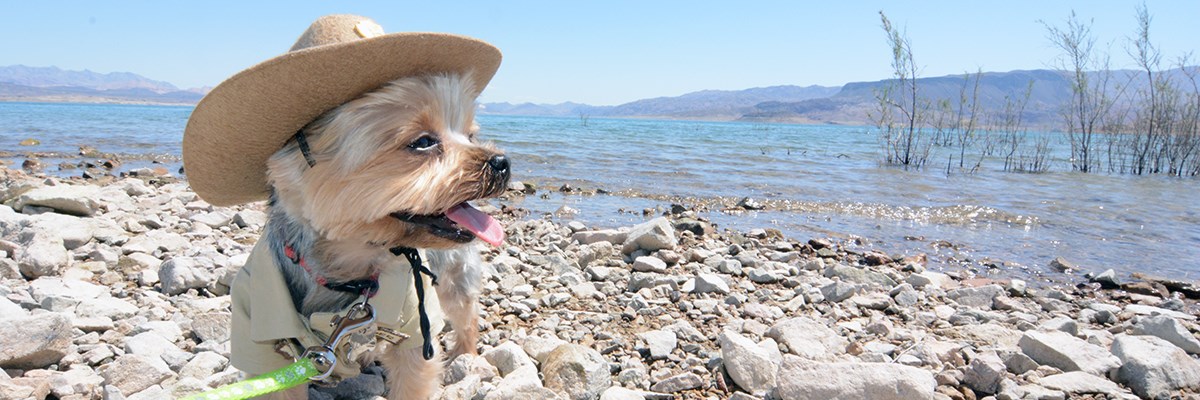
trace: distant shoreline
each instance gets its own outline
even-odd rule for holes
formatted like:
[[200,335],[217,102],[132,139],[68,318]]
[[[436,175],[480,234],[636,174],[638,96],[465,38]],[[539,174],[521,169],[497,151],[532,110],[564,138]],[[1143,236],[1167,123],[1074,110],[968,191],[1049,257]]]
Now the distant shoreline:
[[0,97],[0,102],[11,103],[31,103],[54,104],[107,104],[130,105],[180,106],[185,106],[194,107],[197,103],[181,102],[183,103],[171,102],[159,102],[139,100],[132,100],[108,98],[86,97],[78,97],[74,96],[66,97],[45,97],[41,96],[33,97],[9,97]]

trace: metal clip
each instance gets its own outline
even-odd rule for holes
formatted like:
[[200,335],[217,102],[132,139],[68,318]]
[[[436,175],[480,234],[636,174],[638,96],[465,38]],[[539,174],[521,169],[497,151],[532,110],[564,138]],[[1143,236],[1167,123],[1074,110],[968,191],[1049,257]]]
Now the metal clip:
[[337,364],[335,350],[344,337],[367,326],[375,321],[375,309],[365,301],[355,304],[344,316],[338,317],[331,321],[331,325],[335,326],[325,343],[319,346],[308,347],[301,358],[311,358],[321,373],[309,379],[315,381],[322,381],[328,378],[333,372]]

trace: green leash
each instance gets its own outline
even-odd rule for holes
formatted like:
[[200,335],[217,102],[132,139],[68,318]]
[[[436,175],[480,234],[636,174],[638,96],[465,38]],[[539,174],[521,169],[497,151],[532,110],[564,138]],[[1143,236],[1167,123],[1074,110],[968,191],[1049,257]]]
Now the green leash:
[[310,379],[320,373],[311,358],[304,358],[299,361],[274,371],[254,378],[220,387],[210,391],[185,397],[181,400],[241,400],[250,398],[288,389],[298,385],[308,383]]
[[375,310],[368,302],[369,296],[360,303],[354,305],[345,316],[337,318],[333,322],[336,326],[331,334],[323,345],[308,348],[298,361],[282,368],[244,381],[223,386],[210,391],[186,397],[180,400],[243,400],[291,388],[312,381],[323,381],[331,376],[338,361],[334,350],[344,337],[367,326],[375,321]]

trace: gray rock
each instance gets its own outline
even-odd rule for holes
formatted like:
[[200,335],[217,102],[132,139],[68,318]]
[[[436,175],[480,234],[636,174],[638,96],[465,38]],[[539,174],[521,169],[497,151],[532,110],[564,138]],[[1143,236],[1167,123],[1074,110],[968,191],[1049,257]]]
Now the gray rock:
[[797,317],[781,321],[772,326],[766,334],[766,336],[787,347],[789,353],[808,359],[821,360],[828,359],[845,352],[848,341],[824,324],[805,317]]
[[143,332],[125,339],[124,346],[124,351],[128,354],[137,354],[163,358],[164,360],[180,356],[181,355],[176,353],[185,353],[174,344],[161,336],[153,332]]
[[638,333],[637,336],[645,342],[651,359],[663,359],[670,355],[678,344],[678,341],[675,333],[668,330],[655,330],[646,332]]
[[1004,288],[998,285],[986,285],[984,286],[955,289],[947,292],[946,296],[961,305],[970,307],[986,309],[991,309],[995,298],[1004,295],[1006,291]]
[[1144,398],[1166,398],[1178,390],[1200,388],[1200,363],[1188,356],[1186,352],[1167,341],[1154,336],[1140,336],[1118,335],[1112,345],[1112,353],[1121,360],[1122,364],[1118,371],[1118,381],[1129,387],[1138,395]]
[[1151,335],[1165,340],[1192,354],[1200,354],[1200,341],[1193,336],[1182,323],[1173,318],[1165,316],[1140,317],[1133,326],[1131,333],[1138,335]]
[[1000,388],[1000,384],[1004,377],[1006,367],[1003,361],[997,356],[993,354],[982,354],[972,359],[964,374],[963,382],[973,390],[980,393],[993,394],[998,393]]
[[522,367],[534,367],[534,363],[519,345],[511,341],[506,341],[500,345],[483,353],[481,356],[498,369],[502,376],[506,376]]
[[189,289],[199,289],[205,287],[216,278],[211,270],[200,264],[194,257],[174,257],[162,263],[158,271],[162,292],[169,295],[181,294]]
[[58,313],[45,313],[36,315],[12,317],[7,315],[0,318],[0,367],[5,368],[25,369],[42,368],[58,362],[67,354],[72,343],[72,326],[70,318]]
[[81,216],[91,216],[100,210],[100,204],[95,200],[98,196],[100,187],[90,185],[57,185],[55,186],[44,186],[27,191],[19,196],[14,205],[14,209],[21,209],[26,206],[33,206],[50,208],[60,213]]
[[784,279],[784,275],[781,271],[767,270],[760,268],[755,268],[750,270],[747,276],[752,282],[765,284],[776,283]]
[[1061,331],[1043,332],[1030,330],[1026,332],[1019,341],[1018,345],[1023,353],[1042,365],[1049,365],[1064,371],[1082,371],[1098,375],[1105,375],[1110,371],[1120,366],[1120,360],[1103,348],[1092,344]]
[[1072,371],[1040,378],[1038,384],[1047,388],[1064,392],[1068,394],[1082,394],[1097,393],[1116,396],[1120,398],[1124,394],[1129,392],[1121,388],[1115,383],[1104,378],[1084,371]]
[[693,373],[685,373],[674,375],[655,383],[651,386],[651,390],[656,392],[671,393],[680,392],[686,390],[695,389],[703,386],[704,379]]
[[941,273],[930,271],[923,271],[925,272],[916,273],[909,275],[906,282],[918,289],[922,289],[927,287],[937,289],[942,289],[950,287],[953,279],[946,275]]
[[889,400],[931,399],[935,398],[934,390],[937,384],[930,372],[922,369],[903,365],[880,363],[823,363],[810,361],[789,355],[784,358],[778,377],[779,384],[772,393],[772,398],[785,399],[858,399]]
[[825,300],[832,302],[840,302],[853,296],[861,291],[860,286],[840,281],[835,281],[820,288],[820,291]]
[[1091,281],[1098,283],[1104,288],[1112,289],[1115,288],[1119,288],[1121,284],[1113,269],[1108,269],[1091,278]]
[[631,268],[635,271],[644,272],[662,273],[666,272],[667,265],[664,261],[655,257],[643,256],[635,259]]
[[675,235],[674,229],[666,217],[659,217],[635,226],[631,229],[622,247],[622,253],[629,254],[637,250],[644,250],[648,252],[663,249],[673,249],[677,242]]
[[546,388],[566,395],[570,400],[588,400],[597,398],[602,392],[612,384],[608,362],[600,353],[590,348],[574,344],[565,344],[559,346],[546,357],[546,361],[542,365],[541,372]]
[[592,263],[598,260],[602,260],[608,258],[613,254],[614,250],[612,243],[605,241],[601,241],[597,242],[591,243],[585,245],[580,248],[578,256],[578,263],[581,268],[587,268]]
[[728,283],[719,275],[702,273],[695,276],[695,277],[684,284],[683,289],[684,291],[695,294],[712,293],[728,294],[730,290]]
[[1067,333],[1072,336],[1078,336],[1079,332],[1079,326],[1077,322],[1070,318],[1064,317],[1057,317],[1045,322],[1041,324],[1040,328],[1043,330],[1060,331]]
[[890,289],[898,284],[895,281],[886,275],[866,268],[860,268],[838,263],[834,263],[825,268],[824,275],[827,277],[838,277],[843,281],[867,285],[872,285]]
[[100,374],[104,379],[104,384],[114,386],[119,389],[121,393],[137,393],[160,383],[174,375],[165,362],[157,357],[134,354],[128,354],[117,358],[114,362],[103,366],[100,370]]
[[722,361],[726,371],[737,385],[748,392],[760,396],[764,396],[776,386],[776,380],[782,356],[775,341],[771,339],[766,339],[761,343],[757,343],[736,333],[726,331],[720,334],[718,341],[721,351]]

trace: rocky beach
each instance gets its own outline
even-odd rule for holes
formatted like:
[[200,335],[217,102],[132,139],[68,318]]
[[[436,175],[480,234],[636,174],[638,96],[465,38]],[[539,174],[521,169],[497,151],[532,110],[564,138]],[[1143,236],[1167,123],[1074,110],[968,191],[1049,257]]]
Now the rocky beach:
[[[1047,284],[981,276],[969,269],[944,270],[928,267],[924,255],[895,256],[826,238],[792,238],[772,229],[724,232],[683,205],[669,205],[634,226],[602,230],[577,221],[531,214],[512,200],[538,194],[532,186],[517,184],[503,197],[478,206],[503,221],[509,238],[503,247],[483,249],[486,274],[482,304],[480,355],[449,360],[438,399],[1073,399],[1200,398],[1199,286],[1195,282],[1106,272],[1086,277],[1072,271],[1068,259],[1055,262],[1066,271],[1065,284]],[[266,217],[261,204],[224,208],[205,203],[166,170],[138,169],[116,176],[100,173],[85,181],[0,168],[0,399],[169,399],[238,381],[243,375],[229,365],[229,284],[261,233]],[[375,399],[386,395],[380,368],[374,366],[339,386],[310,388],[312,399]]]

